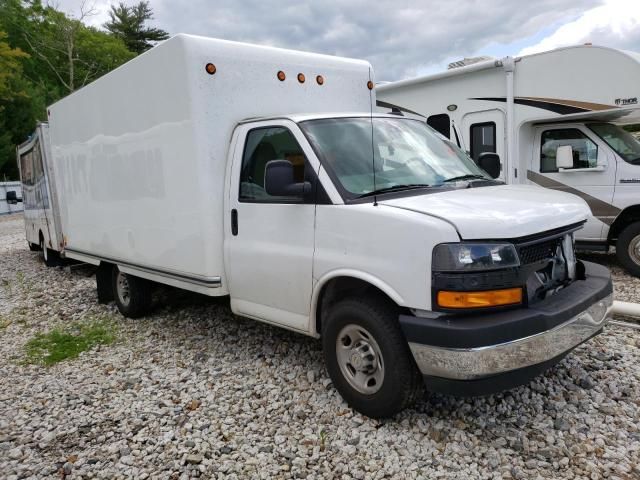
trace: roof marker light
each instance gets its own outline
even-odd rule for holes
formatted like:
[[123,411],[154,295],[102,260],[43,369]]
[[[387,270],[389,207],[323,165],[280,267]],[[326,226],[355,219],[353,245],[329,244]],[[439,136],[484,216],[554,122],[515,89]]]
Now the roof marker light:
[[215,74],[217,69],[213,63],[207,63],[205,67],[206,72],[211,75]]
[[305,81],[305,75],[303,73],[299,73],[297,76],[297,78],[300,83],[304,83]]
[[316,80],[319,86],[324,84],[324,79],[322,75],[318,75],[316,76]]
[[371,90],[374,88],[374,85],[372,81],[370,79],[367,83],[367,87],[370,91]]
[[286,76],[284,72],[283,71],[279,71],[278,70],[277,75],[278,80],[283,81],[286,79]]

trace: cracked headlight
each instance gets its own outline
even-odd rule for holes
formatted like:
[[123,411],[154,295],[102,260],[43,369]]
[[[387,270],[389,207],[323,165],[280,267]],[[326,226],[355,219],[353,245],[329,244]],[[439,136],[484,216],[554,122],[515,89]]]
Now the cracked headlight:
[[433,271],[447,272],[493,270],[511,267],[516,267],[520,265],[519,259],[514,245],[506,243],[463,243],[455,243],[439,244],[434,248],[432,266]]

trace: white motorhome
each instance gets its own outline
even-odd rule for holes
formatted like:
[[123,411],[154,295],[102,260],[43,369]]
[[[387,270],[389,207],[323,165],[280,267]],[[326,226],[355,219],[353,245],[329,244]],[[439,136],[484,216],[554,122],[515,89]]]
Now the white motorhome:
[[553,365],[576,346],[602,331],[611,314],[612,284],[607,268],[574,259],[573,236],[588,218],[588,206],[578,197],[528,186],[506,186],[494,181],[461,151],[416,120],[372,113],[375,103],[373,71],[367,62],[179,34],[50,107],[51,158],[60,205],[64,256],[97,265],[98,301],[115,301],[121,313],[133,318],[147,313],[155,281],[213,296],[228,296],[234,313],[322,339],[325,362],[335,386],[349,404],[367,416],[389,416],[410,404],[422,388],[466,394],[501,390],[524,382]]
[[[578,249],[605,250],[614,245],[621,263],[633,274],[640,277],[640,141],[619,127],[623,124],[640,123],[640,54],[602,47],[583,45],[514,58],[455,63],[445,72],[381,85],[377,90],[378,105],[384,112],[391,108],[425,118],[428,124],[467,151],[474,160],[489,169],[495,169],[496,176],[508,183],[530,183],[575,194],[583,198],[591,207],[592,217],[577,235]],[[501,160],[501,166],[495,167],[495,153]]]
[[54,173],[50,159],[48,132],[48,123],[40,123],[31,137],[17,148],[17,160],[20,173],[23,198],[26,237],[29,247],[33,251],[40,251],[46,266],[54,266],[59,264],[60,258],[59,254],[62,249],[62,243],[61,226],[54,179]]

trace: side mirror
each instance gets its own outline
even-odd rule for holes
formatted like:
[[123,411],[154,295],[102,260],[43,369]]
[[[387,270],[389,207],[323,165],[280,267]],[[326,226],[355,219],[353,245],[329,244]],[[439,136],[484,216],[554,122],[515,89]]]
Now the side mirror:
[[6,194],[6,200],[8,204],[12,204],[14,205],[22,201],[22,199],[17,197],[17,193],[14,191],[8,191]]
[[286,197],[297,196],[301,196],[311,191],[311,186],[310,182],[295,182],[293,166],[288,160],[271,160],[266,164],[265,171],[264,186],[268,195],[273,196],[282,196]]
[[573,150],[571,146],[559,146],[556,150],[556,168],[560,169],[563,168],[570,169],[574,167],[573,154]]
[[493,179],[500,177],[501,168],[501,164],[499,155],[495,153],[491,152],[484,152],[479,155],[477,163],[479,167],[486,171]]

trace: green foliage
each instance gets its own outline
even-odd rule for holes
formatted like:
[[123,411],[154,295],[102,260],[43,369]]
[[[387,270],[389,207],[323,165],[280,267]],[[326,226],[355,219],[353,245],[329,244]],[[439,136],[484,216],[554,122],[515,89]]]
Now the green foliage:
[[[46,107],[135,57],[141,49],[130,49],[122,36],[87,26],[83,21],[93,13],[84,9],[84,3],[75,16],[68,15],[39,0],[0,0],[0,79],[0,180],[18,178],[17,162],[15,156],[16,145],[23,143],[34,130],[37,122],[47,120]],[[148,4],[140,4],[129,9],[131,19],[138,21],[138,28],[133,30],[148,48],[150,41],[167,38],[166,31],[144,28],[143,23],[153,16]]]
[[45,334],[40,333],[26,343],[25,348],[27,363],[50,365],[57,363],[66,359],[75,358],[82,352],[90,349],[97,345],[104,345],[112,343],[116,339],[115,327],[106,318],[97,318],[86,324],[77,324],[68,330],[54,329]]
[[153,18],[153,14],[148,1],[140,1],[137,5],[129,7],[122,1],[116,6],[112,4],[110,13],[110,21],[105,23],[104,27],[115,36],[122,39],[129,50],[140,54],[153,46],[151,42],[155,42],[167,39],[169,36],[166,31],[156,28],[145,27],[144,24]]

